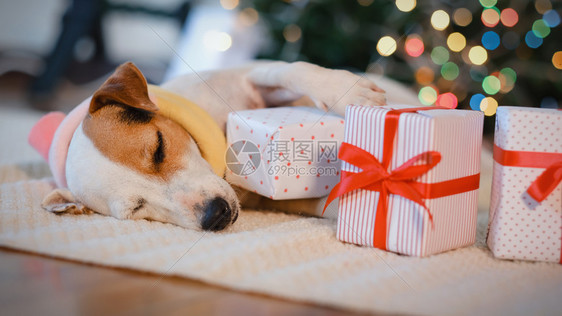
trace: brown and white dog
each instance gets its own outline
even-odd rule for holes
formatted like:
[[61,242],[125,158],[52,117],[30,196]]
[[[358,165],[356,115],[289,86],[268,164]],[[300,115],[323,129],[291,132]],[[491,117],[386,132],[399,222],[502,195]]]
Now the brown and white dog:
[[[44,199],[42,206],[47,210],[58,213],[83,213],[92,211],[122,219],[149,219],[173,224],[192,229],[221,230],[236,221],[240,207],[240,195],[222,178],[215,174],[189,133],[175,122],[159,114],[158,109],[149,99],[146,82],[140,71],[130,62],[120,66],[92,97],[87,114],[72,136],[66,161],[67,188],[55,190]],[[217,122],[224,134],[228,112],[305,102],[325,110],[329,109],[343,116],[345,106],[352,103],[373,106],[386,104],[385,91],[370,80],[343,70],[331,70],[307,63],[262,62],[236,69],[213,71],[179,77],[165,83],[161,87],[182,96],[203,108]],[[245,199],[249,206],[308,213],[306,208],[318,209],[319,199],[297,206],[290,201],[275,203],[253,196]],[[384,87],[393,90],[394,101],[415,102],[415,96],[408,90],[383,78],[378,78]]]

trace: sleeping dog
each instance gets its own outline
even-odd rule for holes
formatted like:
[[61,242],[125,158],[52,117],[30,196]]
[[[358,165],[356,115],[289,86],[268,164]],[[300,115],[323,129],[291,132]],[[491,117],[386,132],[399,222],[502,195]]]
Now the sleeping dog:
[[[224,180],[224,145],[224,135],[228,113],[232,111],[261,108],[296,103],[305,103],[343,115],[345,106],[352,103],[373,106],[386,104],[385,91],[370,80],[343,70],[331,70],[307,63],[261,62],[241,68],[181,76],[165,83],[159,87],[148,85],[142,73],[131,63],[122,64],[94,94],[66,116],[60,113],[49,114],[36,125],[30,135],[30,142],[48,161],[58,187],[43,200],[42,207],[51,212],[76,214],[94,212],[112,216],[121,219],[149,219],[173,224],[192,229],[221,230],[236,221],[240,207],[241,196],[247,197],[241,202],[253,207],[274,208],[295,212],[317,209],[322,200],[316,199],[297,206],[289,201],[275,202],[238,192]],[[412,95],[405,89],[400,87],[397,96]]]

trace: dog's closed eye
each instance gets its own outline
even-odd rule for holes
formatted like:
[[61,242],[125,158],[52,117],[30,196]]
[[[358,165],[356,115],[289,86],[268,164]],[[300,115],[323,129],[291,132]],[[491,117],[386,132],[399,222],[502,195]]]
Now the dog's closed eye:
[[143,198],[138,198],[137,202],[137,206],[134,207],[132,211],[133,214],[137,212],[138,211],[143,208],[146,203],[146,200]]
[[165,147],[162,133],[159,130],[157,133],[157,147],[153,154],[152,159],[153,163],[158,170],[159,165],[164,161],[165,155]]

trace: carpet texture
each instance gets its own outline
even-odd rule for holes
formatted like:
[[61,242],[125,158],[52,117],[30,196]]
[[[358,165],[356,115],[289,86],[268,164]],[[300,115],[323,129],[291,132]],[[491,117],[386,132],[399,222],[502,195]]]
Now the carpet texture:
[[309,218],[271,212],[244,210],[235,225],[220,233],[209,233],[186,230],[172,225],[146,221],[121,221],[101,215],[60,216],[48,213],[40,208],[40,201],[54,186],[46,164],[25,143],[26,134],[39,115],[33,112],[0,110],[0,245],[32,252],[94,264],[186,277],[235,289],[358,311],[418,314],[507,314],[514,315],[545,314],[559,315],[562,309],[562,266],[558,264],[500,260],[494,259],[485,244],[491,159],[487,150],[483,161],[484,175],[476,245],[421,259],[397,255],[379,250],[340,243],[335,237],[336,221],[331,219]]

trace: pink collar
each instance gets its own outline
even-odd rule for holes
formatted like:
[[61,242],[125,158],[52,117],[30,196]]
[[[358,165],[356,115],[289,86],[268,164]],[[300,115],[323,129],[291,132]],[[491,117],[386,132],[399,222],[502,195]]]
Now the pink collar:
[[48,163],[55,180],[56,185],[62,188],[67,187],[66,175],[66,160],[70,143],[75,131],[88,113],[89,106],[91,98],[88,98],[81,103],[67,115],[61,112],[51,112],[42,117],[33,127],[30,132],[28,139],[30,145],[36,149]]

